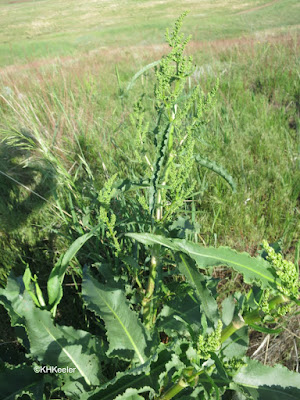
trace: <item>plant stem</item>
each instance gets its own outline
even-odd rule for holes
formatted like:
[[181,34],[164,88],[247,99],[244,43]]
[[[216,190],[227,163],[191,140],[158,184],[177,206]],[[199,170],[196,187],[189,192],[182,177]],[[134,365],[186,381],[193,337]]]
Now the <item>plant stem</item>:
[[245,321],[242,316],[238,315],[240,316],[235,317],[229,325],[222,330],[221,337],[221,343],[225,342],[228,338],[238,330],[242,328],[245,324]]
[[152,304],[152,298],[155,288],[155,283],[157,272],[157,258],[155,254],[153,254],[151,258],[150,272],[148,280],[148,284],[147,288],[146,293],[143,300],[142,301],[143,311],[143,315],[146,327],[150,328],[152,323],[151,319],[153,309]]
[[[259,322],[261,319],[261,311],[258,309],[244,315],[243,317],[241,316],[234,318],[232,322],[226,327],[222,330],[221,339],[222,343],[228,339],[233,334],[238,330],[242,328],[245,325],[251,325],[251,324]],[[274,297],[269,303],[270,310],[274,309],[276,306],[282,303],[288,302],[289,300],[288,298],[282,295],[277,295],[279,296]]]
[[182,376],[179,381],[169,389],[167,390],[165,394],[157,399],[158,400],[169,400],[171,399],[189,385],[188,384]]

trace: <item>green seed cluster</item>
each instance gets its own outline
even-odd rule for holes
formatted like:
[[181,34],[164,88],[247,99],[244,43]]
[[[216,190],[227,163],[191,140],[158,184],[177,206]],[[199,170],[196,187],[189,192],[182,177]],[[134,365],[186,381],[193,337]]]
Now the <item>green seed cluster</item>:
[[211,354],[216,352],[220,349],[221,345],[221,336],[223,324],[221,320],[219,320],[218,323],[217,327],[214,332],[210,334],[205,336],[201,335],[199,336],[197,346],[197,352],[200,358],[202,359],[206,359],[206,360],[210,358]]
[[195,186],[196,182],[191,183],[187,189],[186,185],[186,181],[187,183],[191,174],[194,162],[194,139],[188,135],[187,139],[181,153],[175,156],[173,161],[170,165],[168,180],[169,191],[169,195],[172,201],[168,205],[168,199],[164,196],[165,219],[169,220],[174,213],[182,206],[185,200],[193,193]]
[[269,289],[265,289],[267,290],[264,290],[260,304],[261,310],[267,315],[269,315],[271,310],[270,311],[269,300],[271,294]]
[[98,196],[98,200],[100,203],[99,215],[98,220],[106,225],[107,229],[106,234],[107,238],[112,238],[114,242],[114,245],[116,249],[116,254],[121,251],[120,245],[116,236],[116,231],[114,230],[116,222],[116,216],[110,208],[111,199],[115,196],[116,190],[113,186],[115,180],[118,174],[114,174],[105,184]]
[[267,260],[271,263],[274,268],[277,275],[281,282],[278,285],[278,289],[286,296],[297,299],[299,296],[299,277],[297,269],[294,263],[283,259],[282,254],[276,253],[274,249],[264,240],[263,246],[268,255]]
[[184,49],[191,38],[190,36],[184,39],[184,35],[179,33],[183,22],[183,20],[187,13],[183,13],[180,18],[176,22],[175,27],[171,35],[167,29],[166,34],[166,39],[172,50],[167,56],[163,57],[158,68],[156,70],[157,83],[155,89],[156,105],[158,109],[174,109],[178,96],[183,90],[185,83],[185,78],[191,74],[193,67],[192,58],[183,55]]
[[134,146],[133,146],[136,159],[141,163],[144,161],[141,156],[145,151],[145,144],[146,138],[149,128],[149,123],[145,123],[145,111],[144,107],[142,103],[142,97],[136,103],[134,107],[133,111],[130,115],[130,120],[134,133]]
[[228,361],[224,363],[224,367],[229,370],[233,371],[237,371],[238,370],[242,367],[246,365],[245,361],[242,359],[235,357],[232,358],[228,360]]

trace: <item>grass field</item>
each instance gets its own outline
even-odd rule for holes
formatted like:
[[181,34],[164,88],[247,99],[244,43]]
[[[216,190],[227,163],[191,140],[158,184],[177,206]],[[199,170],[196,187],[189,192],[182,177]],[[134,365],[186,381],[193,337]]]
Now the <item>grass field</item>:
[[[186,202],[180,215],[189,216],[198,224],[198,241],[206,245],[227,245],[256,255],[263,238],[280,244],[286,257],[293,260],[300,237],[300,57],[300,5],[298,0],[264,1],[170,1],[104,0],[74,1],[68,0],[0,1],[0,139],[10,138],[0,143],[0,253],[0,283],[4,284],[7,273],[13,265],[20,272],[24,267],[23,261],[30,263],[33,270],[45,279],[58,257],[70,244],[79,232],[68,227],[75,221],[74,212],[83,210],[70,206],[69,197],[74,183],[80,195],[89,189],[90,181],[98,191],[107,177],[103,163],[111,175],[118,173],[120,178],[140,175],[140,168],[134,156],[134,133],[129,118],[135,101],[143,93],[148,117],[151,125],[154,111],[153,92],[154,74],[152,69],[138,78],[130,91],[125,90],[133,75],[147,64],[159,59],[169,50],[164,41],[164,32],[184,10],[190,10],[182,29],[193,37],[186,50],[194,58],[195,70],[189,82],[190,87],[199,84],[204,91],[210,90],[219,77],[220,83],[215,105],[207,116],[207,121],[199,131],[198,152],[225,167],[238,185],[234,194],[228,184],[210,171],[202,168],[193,171],[192,180],[198,180],[198,193],[193,199],[193,206]],[[15,132],[38,139],[39,147],[15,147]],[[269,356],[287,358],[287,352]]]
[[100,47],[113,48],[126,47],[133,44],[140,46],[158,44],[164,42],[164,31],[180,13],[187,9],[191,11],[184,29],[192,35],[194,40],[214,40],[218,38],[234,38],[246,35],[256,35],[260,37],[269,32],[276,33],[299,28],[300,9],[298,0],[286,0],[265,2],[252,0],[247,2],[235,1],[169,1],[138,1],[134,0],[114,1],[53,1],[49,0],[33,1],[18,1],[0,1],[1,14],[0,29],[0,66],[34,60],[43,57],[50,57],[80,54]]

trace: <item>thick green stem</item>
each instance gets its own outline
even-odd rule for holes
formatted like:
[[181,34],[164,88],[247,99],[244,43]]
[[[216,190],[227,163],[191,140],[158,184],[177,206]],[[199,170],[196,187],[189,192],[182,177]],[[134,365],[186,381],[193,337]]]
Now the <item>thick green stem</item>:
[[157,272],[157,259],[156,255],[152,255],[151,259],[150,272],[148,280],[148,284],[147,288],[146,293],[143,300],[142,301],[143,310],[143,314],[145,325],[149,328],[150,328],[153,321],[152,320],[153,309],[152,304],[152,298],[155,288],[155,283]]
[[179,393],[185,388],[190,385],[188,385],[188,384],[182,376],[178,382],[169,389],[167,391],[164,395],[158,398],[157,400],[169,400],[171,399]]
[[233,319],[233,320],[229,325],[222,330],[221,337],[221,343],[225,342],[228,338],[238,330],[242,328],[245,324],[243,317],[239,316],[238,316]]

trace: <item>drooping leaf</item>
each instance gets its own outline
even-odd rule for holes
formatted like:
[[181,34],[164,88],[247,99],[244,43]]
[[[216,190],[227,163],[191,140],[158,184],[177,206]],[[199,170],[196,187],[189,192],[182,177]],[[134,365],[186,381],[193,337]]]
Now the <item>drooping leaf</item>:
[[88,273],[87,269],[84,269],[82,288],[83,298],[88,308],[94,312],[104,320],[107,331],[107,335],[109,343],[109,350],[108,354],[112,353],[121,355],[137,360],[143,365],[147,359],[145,352],[147,346],[144,329],[135,312],[131,310],[124,294],[122,290],[118,289],[114,289],[102,284],[97,281]]
[[196,155],[195,158],[198,164],[214,172],[223,178],[231,187],[233,192],[236,192],[236,184],[232,176],[225,169],[225,168],[219,165],[214,161],[208,159],[199,155]]
[[100,360],[101,351],[95,339],[87,332],[70,327],[54,325],[50,312],[35,307],[27,310],[25,314],[26,328],[30,344],[30,349],[31,355],[44,365],[57,366],[60,368],[76,368],[72,374],[66,372],[65,377],[85,381],[87,385],[96,385],[100,384],[101,369]]
[[241,253],[226,247],[212,248],[214,247],[205,247],[185,240],[177,239],[169,239],[162,236],[145,233],[130,233],[126,235],[131,237],[145,244],[150,245],[159,244],[173,250],[183,252],[195,260],[200,268],[204,268],[212,266],[225,265],[232,268],[242,274],[246,283],[251,283],[255,282],[260,286],[264,288],[270,287],[275,288],[276,286],[276,276],[270,264],[266,261],[259,257],[252,257],[247,253]]
[[145,73],[148,70],[159,64],[161,61],[162,60],[157,60],[147,65],[137,72],[130,81],[126,89],[128,92],[131,89],[134,83],[138,77]]
[[299,373],[293,372],[280,365],[273,367],[267,366],[262,364],[257,361],[248,359],[246,366],[242,367],[240,371],[233,378],[233,382],[243,389],[255,400],[299,400],[300,396],[300,384]]
[[0,371],[0,391],[2,400],[14,400],[19,397],[23,394],[26,394],[33,399],[38,400],[42,400],[43,398],[44,379],[43,374],[35,373],[32,366],[24,365],[20,365],[13,367],[7,368],[3,371]]
[[274,329],[263,326],[262,326],[255,324],[249,323],[251,324],[248,324],[250,328],[251,328],[259,332],[270,334],[278,334],[282,332],[284,328],[280,328]]
[[76,239],[72,244],[65,254],[59,260],[54,267],[51,272],[47,283],[47,287],[49,303],[51,309],[55,309],[59,303],[63,295],[62,283],[68,266],[70,262],[80,249],[96,232],[99,229],[100,225],[96,225],[91,231]]
[[218,312],[218,308],[217,303],[210,291],[205,284],[205,278],[199,271],[192,260],[188,258],[185,254],[179,253],[176,258],[177,265],[181,273],[185,276],[187,280],[190,284],[195,290],[197,295],[201,302],[201,307],[207,317],[211,322],[216,323],[219,317]]

